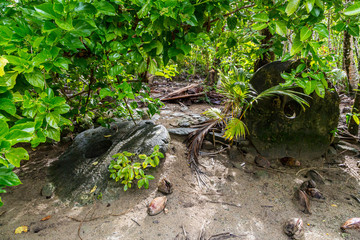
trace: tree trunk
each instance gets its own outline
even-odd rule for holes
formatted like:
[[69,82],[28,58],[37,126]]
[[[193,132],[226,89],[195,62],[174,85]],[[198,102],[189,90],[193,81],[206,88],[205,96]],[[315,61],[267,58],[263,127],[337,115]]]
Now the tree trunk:
[[273,51],[270,51],[270,47],[271,49],[273,42],[272,44],[271,40],[273,36],[270,32],[268,28],[264,28],[266,29],[261,30],[261,35],[265,36],[265,38],[261,40],[261,49],[263,49],[267,50],[267,51],[260,55],[258,60],[255,62],[254,67],[254,72],[255,72],[261,67],[275,60],[275,55]]
[[346,72],[348,85],[349,89],[349,92],[352,92],[352,87],[350,81],[350,68],[351,60],[350,56],[351,48],[351,35],[346,31],[344,32],[343,51],[343,70]]

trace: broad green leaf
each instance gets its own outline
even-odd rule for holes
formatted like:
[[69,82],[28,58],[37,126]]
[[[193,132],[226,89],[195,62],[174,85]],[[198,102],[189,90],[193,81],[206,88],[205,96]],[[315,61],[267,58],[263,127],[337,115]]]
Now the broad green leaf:
[[109,60],[112,61],[113,61],[117,60],[121,58],[121,54],[116,52],[115,53],[111,53],[109,56]]
[[309,14],[311,12],[314,6],[315,2],[315,0],[307,0],[305,4],[307,11]]
[[2,57],[0,57],[0,77],[4,76],[5,74],[4,68],[8,62],[8,60]]
[[58,114],[64,114],[68,112],[69,112],[70,108],[71,107],[67,104],[63,104],[59,105],[55,107],[54,108],[54,112]]
[[52,63],[56,66],[60,68],[62,68],[66,70],[68,70],[68,65],[72,63],[68,58],[60,57],[58,58]]
[[20,147],[18,148],[11,148],[5,155],[6,158],[9,162],[10,163],[16,167],[20,167],[20,164],[21,160],[29,160],[29,156],[27,151],[24,148]]
[[300,3],[300,0],[288,0],[288,3],[286,8],[285,11],[288,16],[292,15],[298,8]]
[[39,70],[34,70],[34,71],[30,73],[26,73],[24,74],[25,78],[32,86],[41,88],[42,89],[44,88],[45,82],[45,77],[43,73]]
[[116,15],[115,10],[115,9],[112,4],[111,4],[107,1],[103,1],[99,2],[92,4],[95,6],[99,13],[101,13],[105,15],[114,16]]
[[8,134],[5,135],[5,139],[9,141],[11,145],[13,145],[19,142],[29,142],[31,140],[32,136],[32,134],[25,131],[20,130],[16,129],[14,130],[10,130]]
[[302,42],[306,40],[310,37],[311,37],[312,33],[312,30],[307,27],[308,26],[303,26],[300,31],[300,41],[302,41]]
[[96,28],[86,21],[84,20],[74,20],[74,29],[71,33],[75,36],[79,36],[86,37],[90,36],[92,32],[96,30]]
[[314,91],[317,86],[317,81],[315,80],[310,80],[312,81],[308,81],[306,84],[306,86],[304,90],[305,94],[309,95],[310,94]]
[[46,142],[46,137],[42,129],[41,129],[37,130],[37,131],[35,135],[31,141],[31,147],[33,148],[37,147],[40,143],[42,143]]
[[297,53],[302,50],[303,46],[301,41],[296,37],[293,41],[293,43],[290,53],[291,55],[295,55]]
[[3,120],[0,120],[0,137],[8,133],[9,131],[9,127],[7,123]]
[[301,64],[297,66],[296,71],[296,73],[300,73],[301,72],[306,68],[306,64],[302,63]]
[[43,3],[45,4],[38,5],[34,7],[37,13],[39,13],[39,15],[45,18],[52,19],[56,19],[61,17],[61,15],[55,12],[53,8],[53,4],[51,3]]
[[152,1],[148,0],[143,6],[137,13],[138,17],[139,18],[141,19],[142,18],[150,12],[151,8],[151,2]]
[[11,115],[15,115],[16,111],[16,107],[12,100],[5,98],[0,98],[0,110],[3,110]]
[[7,72],[4,76],[0,77],[0,87],[6,87],[6,89],[11,89],[15,86],[16,82],[16,81],[18,74],[17,72]]
[[267,27],[267,23],[257,23],[253,25],[252,24],[252,29],[257,30],[261,30]]
[[100,98],[102,99],[107,96],[111,96],[112,97],[114,96],[114,92],[112,91],[108,88],[102,88],[99,93]]
[[67,30],[65,31],[70,31],[74,29],[74,28],[72,24],[72,18],[68,16],[65,20],[59,19],[55,19],[55,23],[62,29]]
[[332,29],[333,29],[340,32],[344,30],[346,26],[346,23],[342,22],[339,22],[339,23],[332,27]]
[[351,5],[345,9],[344,14],[348,16],[358,15],[360,12],[360,2],[355,2],[355,3]]
[[315,25],[314,30],[322,37],[326,37],[326,39],[329,35],[329,33],[327,27],[326,28],[325,24],[321,23],[319,23]]
[[35,131],[35,122],[25,122],[27,123],[23,123],[17,124],[13,126],[12,126],[10,130],[21,130],[27,132],[31,134]]
[[228,27],[231,31],[235,29],[237,24],[237,19],[238,21],[237,17],[228,17],[227,20],[227,25]]
[[30,65],[28,61],[25,59],[15,56],[9,55],[5,55],[7,56],[4,56],[11,64],[23,66]]
[[15,186],[21,184],[21,182],[17,175],[13,172],[12,171],[14,167],[14,166],[7,168],[9,167],[4,166],[0,166],[0,186]]
[[324,9],[324,4],[322,0],[315,0],[315,3],[319,8]]
[[76,7],[75,6],[74,11],[83,13],[88,14],[92,14],[90,15],[96,14],[97,10],[96,9],[92,4],[88,3],[85,3],[81,2],[79,3],[78,3]]
[[60,131],[61,130],[57,129],[50,127],[49,127],[45,130],[44,131],[46,137],[47,135],[47,137],[56,141],[60,141]]
[[287,27],[285,22],[283,21],[275,21],[276,31],[279,35],[284,36],[286,36],[287,31]]
[[[157,50],[156,51],[156,55],[160,55],[163,51],[163,45],[160,41],[156,41],[156,46]],[[183,50],[186,55],[187,53],[182,47],[182,51]],[[191,47],[192,46],[188,45],[190,48],[191,50]]]
[[350,34],[355,37],[358,37],[359,35],[359,25],[350,25],[349,27],[348,25],[348,30],[349,34]]
[[109,74],[109,75],[114,76],[116,76],[122,73],[124,68],[122,65],[118,65],[114,66],[110,69]]
[[253,20],[256,22],[267,22],[269,21],[269,17],[268,14],[264,13],[261,13],[253,15]]
[[360,123],[360,121],[357,115],[354,114],[352,115],[353,119],[358,126]]
[[52,127],[56,129],[58,128],[58,124],[60,120],[60,115],[55,113],[48,113],[45,118],[47,123]]
[[321,81],[316,81],[316,86],[315,91],[319,97],[324,98],[325,94],[325,90],[324,86]]

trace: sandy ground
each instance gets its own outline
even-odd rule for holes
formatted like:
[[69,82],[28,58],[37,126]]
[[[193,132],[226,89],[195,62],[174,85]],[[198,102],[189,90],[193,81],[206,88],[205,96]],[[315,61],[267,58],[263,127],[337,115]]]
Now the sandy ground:
[[[149,189],[129,189],[117,201],[107,202],[105,195],[93,205],[83,206],[70,206],[63,203],[55,196],[49,199],[40,195],[41,189],[47,181],[47,167],[63,153],[69,144],[43,145],[31,154],[31,158],[17,171],[24,184],[8,189],[8,193],[1,195],[5,204],[0,210],[0,239],[52,239],[112,239],[157,240],[180,239],[208,239],[214,235],[222,233],[232,233],[233,238],[228,234],[213,239],[280,240],[289,238],[283,232],[283,224],[289,218],[299,217],[303,219],[306,240],[315,240],[360,239],[360,233],[356,231],[341,232],[340,227],[347,219],[360,216],[360,204],[351,195],[360,198],[359,169],[355,164],[359,159],[350,151],[309,161],[301,160],[301,166],[294,168],[282,166],[277,159],[271,161],[272,167],[267,170],[254,165],[254,154],[243,155],[234,147],[229,151],[211,156],[207,155],[199,158],[207,177],[207,187],[199,185],[197,179],[188,166],[185,154],[184,137],[172,136],[170,147],[165,159],[154,173],[156,179],[151,182]],[[311,215],[301,212],[297,203],[293,198],[294,192],[305,179],[305,173],[313,168],[325,179],[325,183],[317,186],[327,199],[323,201],[311,201]],[[174,192],[168,196],[167,208],[168,212],[153,216],[147,215],[147,206],[154,197],[163,195],[157,191],[157,183],[164,176],[174,184]],[[210,106],[203,104],[194,104],[187,109],[178,104],[168,104],[157,121],[168,127],[176,125],[179,119],[168,114],[177,112],[187,114],[200,113]],[[24,225],[29,226],[29,232],[14,235],[15,228]],[[220,146],[213,150],[203,150],[208,152],[220,150]],[[52,216],[47,221],[40,220],[47,216]]]

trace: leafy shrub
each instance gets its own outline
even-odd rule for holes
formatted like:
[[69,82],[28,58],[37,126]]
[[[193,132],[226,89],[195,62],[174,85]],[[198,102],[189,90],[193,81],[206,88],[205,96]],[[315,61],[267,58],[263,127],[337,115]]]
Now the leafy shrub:
[[153,180],[155,178],[151,175],[148,175],[144,172],[147,167],[155,167],[159,165],[160,159],[165,157],[159,150],[159,145],[155,145],[153,153],[149,156],[142,154],[138,154],[137,158],[144,161],[142,163],[133,161],[131,160],[136,157],[136,154],[125,151],[121,153],[117,153],[111,157],[116,158],[116,160],[112,160],[109,166],[110,178],[114,179],[116,182],[121,181],[122,184],[124,184],[124,191],[127,191],[131,187],[134,180],[137,180],[137,184],[138,188],[144,187],[147,188],[149,187],[149,180]]

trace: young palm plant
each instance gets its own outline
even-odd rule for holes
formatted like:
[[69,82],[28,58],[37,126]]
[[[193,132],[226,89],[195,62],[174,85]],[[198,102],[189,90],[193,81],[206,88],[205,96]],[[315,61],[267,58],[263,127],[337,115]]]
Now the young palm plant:
[[247,73],[241,69],[235,69],[229,72],[229,75],[220,72],[221,85],[218,89],[218,92],[222,94],[226,100],[225,107],[221,110],[218,108],[211,108],[204,112],[204,113],[210,120],[203,124],[198,130],[191,133],[187,138],[188,156],[188,160],[191,167],[196,173],[199,182],[206,185],[204,179],[201,175],[203,174],[199,167],[199,163],[198,158],[200,149],[203,142],[204,138],[209,131],[215,128],[220,128],[220,130],[224,131],[224,137],[232,143],[235,138],[245,138],[246,134],[248,131],[243,119],[247,111],[262,98],[272,97],[278,95],[284,95],[289,97],[296,101],[305,111],[305,106],[309,106],[308,102],[300,96],[309,96],[307,95],[290,89],[297,86],[284,86],[278,85],[270,88],[258,94],[252,87],[247,77]]

